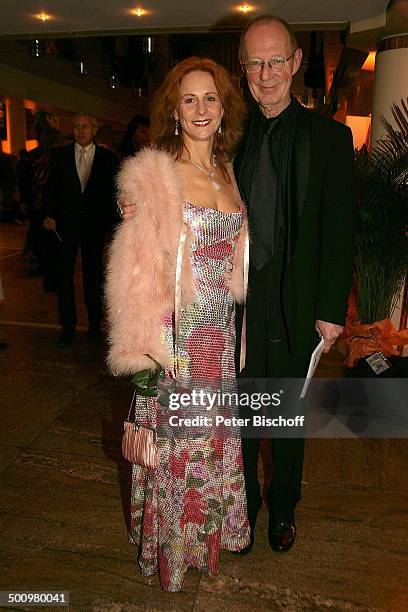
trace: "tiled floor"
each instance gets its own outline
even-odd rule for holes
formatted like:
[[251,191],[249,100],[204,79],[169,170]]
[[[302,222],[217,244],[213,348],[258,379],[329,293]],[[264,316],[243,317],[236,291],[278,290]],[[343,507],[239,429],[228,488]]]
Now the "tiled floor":
[[[189,569],[181,594],[165,594],[156,579],[141,578],[133,545],[128,544],[126,530],[129,470],[119,453],[121,426],[129,397],[129,383],[111,378],[104,367],[104,342],[94,344],[86,341],[84,311],[80,308],[80,332],[74,344],[65,350],[55,348],[58,331],[55,295],[43,293],[40,278],[27,274],[27,262],[20,254],[26,228],[4,223],[0,227],[0,267],[7,299],[3,315],[9,347],[0,353],[0,384],[2,425],[0,433],[1,527],[0,590],[61,590],[70,591],[70,609],[104,611],[138,610],[241,611],[387,610],[397,612],[408,610],[407,563],[408,559],[407,480],[408,450],[404,440],[310,440],[306,447],[303,499],[297,511],[298,539],[292,551],[285,555],[273,554],[267,543],[267,510],[261,511],[253,553],[243,559],[222,552],[219,576],[209,578]],[[339,372],[339,356],[334,353],[324,362],[322,372]]]

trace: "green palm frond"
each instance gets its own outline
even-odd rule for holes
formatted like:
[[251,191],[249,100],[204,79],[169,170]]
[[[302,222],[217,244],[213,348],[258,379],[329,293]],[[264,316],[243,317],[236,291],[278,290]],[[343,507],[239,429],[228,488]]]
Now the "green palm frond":
[[362,323],[371,323],[391,316],[396,305],[396,301],[406,276],[408,267],[408,108],[403,100],[400,106],[394,104],[391,110],[397,126],[397,130],[382,116],[380,120],[387,133],[387,137],[377,143],[370,153],[364,148],[356,153],[356,165],[358,181],[358,213],[359,225],[356,240],[356,271],[358,278],[358,316]]

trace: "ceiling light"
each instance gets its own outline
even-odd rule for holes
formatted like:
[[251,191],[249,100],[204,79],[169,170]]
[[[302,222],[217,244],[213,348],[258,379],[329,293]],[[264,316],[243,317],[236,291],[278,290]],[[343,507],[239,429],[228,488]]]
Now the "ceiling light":
[[36,14],[35,17],[40,20],[44,23],[52,18],[51,17],[51,16],[45,13],[38,13],[40,14]]
[[147,14],[147,11],[144,9],[140,7],[133,9],[131,12],[139,18]]
[[245,5],[240,5],[238,8],[239,11],[245,14],[250,12],[254,10],[255,8],[254,6],[247,4],[243,4]]

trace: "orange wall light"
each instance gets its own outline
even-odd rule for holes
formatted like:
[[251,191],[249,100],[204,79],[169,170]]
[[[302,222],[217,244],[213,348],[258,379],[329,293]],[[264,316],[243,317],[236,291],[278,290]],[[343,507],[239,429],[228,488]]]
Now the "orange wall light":
[[347,115],[345,123],[347,126],[351,128],[353,137],[353,145],[355,149],[360,149],[362,146],[367,144],[368,137],[371,123],[371,116],[357,116]]
[[375,65],[376,51],[371,51],[367,57],[362,67],[362,70],[367,71],[371,71],[371,72],[375,70]]

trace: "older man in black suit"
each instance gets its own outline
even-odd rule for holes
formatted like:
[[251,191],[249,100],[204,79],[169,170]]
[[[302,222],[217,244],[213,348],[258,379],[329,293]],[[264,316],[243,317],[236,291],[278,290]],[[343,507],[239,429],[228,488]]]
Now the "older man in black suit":
[[81,252],[84,297],[89,320],[88,339],[96,339],[100,334],[100,328],[103,315],[102,309],[103,289],[103,251],[107,234],[111,229],[115,219],[114,188],[114,178],[117,171],[117,158],[111,151],[94,143],[97,127],[96,118],[86,113],[79,113],[74,117],[73,128],[75,143],[55,149],[51,157],[49,179],[46,191],[46,207],[47,217],[44,222],[44,228],[56,232],[60,242],[57,289],[60,318],[62,329],[58,341],[59,346],[65,346],[71,343],[75,335],[76,315],[74,292],[74,278],[75,264],[79,248]]
[[[249,283],[246,325],[247,357],[243,377],[272,378],[305,377],[310,356],[319,336],[323,336],[325,353],[330,349],[343,329],[352,275],[353,219],[353,149],[351,131],[344,125],[303,108],[290,94],[292,78],[300,66],[302,53],[288,24],[272,15],[253,19],[241,37],[240,58],[253,97],[259,106],[250,114],[235,164],[235,172],[241,193],[248,206],[249,225],[251,238]],[[301,494],[304,440],[291,438],[270,440],[274,465],[271,484],[267,493],[269,513],[269,542],[274,551],[284,552],[290,549],[296,537],[294,511]],[[262,501],[258,477],[259,439],[242,439],[249,519],[252,531],[251,544],[241,554],[251,551],[256,518]]]

